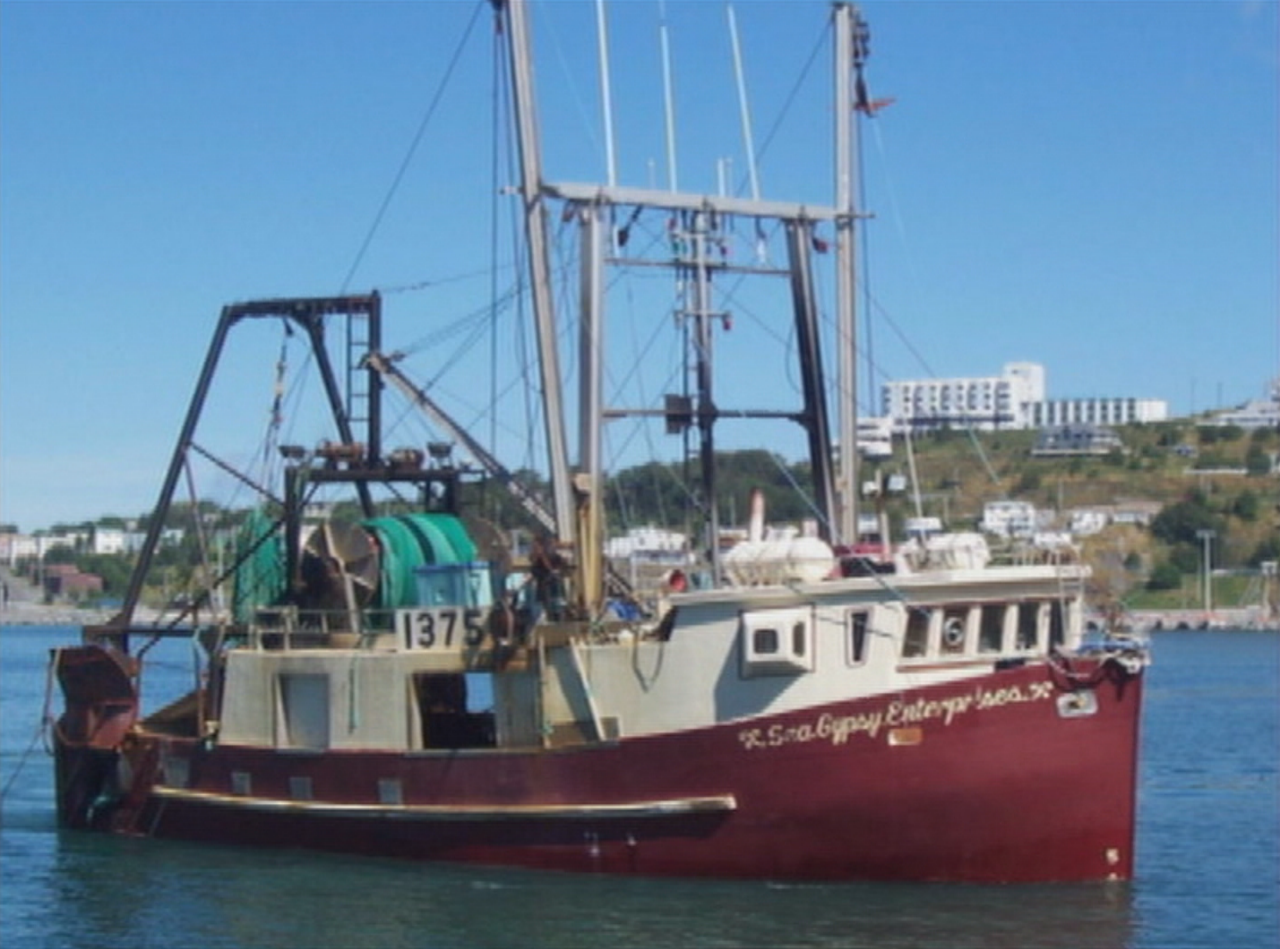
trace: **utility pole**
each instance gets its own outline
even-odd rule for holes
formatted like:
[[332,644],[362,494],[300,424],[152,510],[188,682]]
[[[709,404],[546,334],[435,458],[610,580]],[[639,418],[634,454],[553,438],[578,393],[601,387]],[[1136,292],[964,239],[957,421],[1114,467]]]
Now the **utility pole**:
[[1203,543],[1202,568],[1203,579],[1202,594],[1203,607],[1207,617],[1212,611],[1211,580],[1211,564],[1210,557],[1212,540],[1216,535],[1216,531],[1209,529],[1201,529],[1196,532],[1197,536]]

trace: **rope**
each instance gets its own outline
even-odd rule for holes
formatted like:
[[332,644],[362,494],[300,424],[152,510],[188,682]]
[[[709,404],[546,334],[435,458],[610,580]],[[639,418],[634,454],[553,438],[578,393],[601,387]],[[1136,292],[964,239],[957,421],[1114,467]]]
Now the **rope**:
[[[11,788],[21,773],[36,744],[46,737],[53,723],[50,710],[52,697],[52,688],[55,670],[59,662],[63,647],[56,647],[48,664],[46,674],[46,687],[41,717],[31,741],[22,755],[15,770],[10,776],[0,791],[0,801],[6,799]],[[46,751],[52,755],[52,750],[46,742]]]
[[35,733],[19,761],[15,770],[9,777],[0,793],[0,801],[6,799],[12,786],[22,771],[31,753],[46,733],[46,722],[42,720],[38,725]]

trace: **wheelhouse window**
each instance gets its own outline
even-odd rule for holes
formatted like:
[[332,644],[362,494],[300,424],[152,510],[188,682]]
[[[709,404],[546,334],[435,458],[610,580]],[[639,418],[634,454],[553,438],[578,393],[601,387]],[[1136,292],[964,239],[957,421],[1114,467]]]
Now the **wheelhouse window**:
[[981,609],[981,614],[979,636],[979,652],[1000,652],[1003,648],[1004,633],[1007,610],[1006,604],[984,604]]
[[1026,601],[1018,604],[1017,615],[1016,647],[1020,650],[1034,650],[1038,648],[1040,639],[1039,632],[1041,610],[1042,604],[1034,601]]
[[860,665],[866,660],[868,644],[869,626],[869,613],[865,611],[850,611],[847,615],[848,645],[848,661],[850,665]]
[[1066,604],[1060,600],[1055,600],[1050,605],[1050,617],[1049,639],[1051,647],[1060,646],[1065,643],[1066,621]]
[[903,641],[902,652],[902,658],[916,658],[925,656],[928,648],[928,637],[931,614],[929,610],[918,608],[908,608],[907,623]]

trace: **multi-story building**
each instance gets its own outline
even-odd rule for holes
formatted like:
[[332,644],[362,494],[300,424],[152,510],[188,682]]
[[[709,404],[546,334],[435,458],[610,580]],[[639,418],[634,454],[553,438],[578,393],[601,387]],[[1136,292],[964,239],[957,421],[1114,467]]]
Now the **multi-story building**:
[[894,433],[921,432],[951,428],[986,430],[1042,428],[1070,425],[1120,425],[1167,420],[1169,407],[1164,400],[1126,397],[1046,400],[1044,366],[1033,362],[1006,363],[1000,376],[926,380],[906,380],[887,383],[882,387],[883,414],[890,420]]
[[1164,421],[1169,417],[1167,401],[1155,399],[1128,398],[1089,398],[1048,400],[1035,403],[1029,406],[1030,427],[1040,428],[1070,425],[1120,425]]
[[918,432],[952,428],[967,428],[989,430],[1027,427],[1027,406],[1044,399],[1045,375],[1043,366],[1033,363],[1008,363],[1000,376],[886,382],[882,389],[883,415],[890,419],[894,432]]

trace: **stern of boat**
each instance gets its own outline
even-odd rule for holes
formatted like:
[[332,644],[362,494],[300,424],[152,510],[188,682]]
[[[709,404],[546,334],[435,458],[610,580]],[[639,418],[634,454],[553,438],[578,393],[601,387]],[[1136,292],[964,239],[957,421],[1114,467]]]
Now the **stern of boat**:
[[57,812],[60,825],[72,828],[105,828],[121,798],[122,751],[138,718],[139,707],[134,660],[111,647],[96,644],[58,648],[51,653],[52,675],[56,677],[63,694],[65,708],[53,727]]

